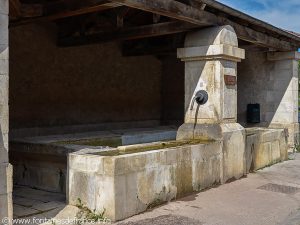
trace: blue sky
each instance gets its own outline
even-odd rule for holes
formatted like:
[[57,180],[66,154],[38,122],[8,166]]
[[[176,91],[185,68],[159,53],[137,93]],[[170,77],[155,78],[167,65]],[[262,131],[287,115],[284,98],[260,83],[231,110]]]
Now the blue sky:
[[217,0],[220,2],[237,9],[246,13],[250,15],[260,19],[278,27],[300,33],[300,0]]

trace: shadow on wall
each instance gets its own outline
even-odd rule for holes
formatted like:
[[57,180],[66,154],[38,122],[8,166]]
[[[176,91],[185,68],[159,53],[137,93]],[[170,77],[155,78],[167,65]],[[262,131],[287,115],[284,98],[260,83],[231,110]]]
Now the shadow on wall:
[[12,128],[40,127],[81,124],[128,121],[160,120],[161,114],[161,62],[153,56],[123,57],[116,42],[58,49],[56,45],[56,29],[54,25],[43,23],[10,28],[10,48],[11,52],[10,63],[10,106],[11,112],[10,119]]
[[[267,53],[261,52],[247,51],[245,60],[238,64],[238,122],[245,127],[254,126],[268,127],[272,123],[276,123],[279,117],[281,123],[292,123],[295,121],[293,117],[298,116],[293,113],[296,109],[294,109],[293,101],[297,101],[294,95],[298,95],[298,92],[292,90],[292,85],[298,85],[297,78],[293,78],[292,67],[293,69],[293,64],[292,60],[288,61],[267,61]],[[247,104],[260,104],[261,110],[261,123],[257,124],[247,124]],[[284,72],[289,70],[292,72]]]
[[164,124],[174,124],[181,125],[184,121],[184,98],[185,94],[184,85],[184,79],[185,75],[184,66],[184,62],[180,61],[175,54],[174,55],[166,56],[162,58],[162,84],[161,88],[162,102],[162,120]]

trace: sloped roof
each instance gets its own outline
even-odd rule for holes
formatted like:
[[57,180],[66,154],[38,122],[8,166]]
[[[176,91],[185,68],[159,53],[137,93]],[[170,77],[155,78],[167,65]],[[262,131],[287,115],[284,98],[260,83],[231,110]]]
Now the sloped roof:
[[208,6],[221,12],[225,13],[230,16],[240,20],[243,21],[250,23],[255,29],[256,30],[261,29],[265,29],[265,32],[269,32],[282,37],[282,38],[286,38],[291,39],[299,43],[299,48],[300,46],[300,34],[296,33],[292,31],[288,31],[277,27],[273,25],[261,20],[251,16],[238,10],[228,6],[215,0],[200,0]]

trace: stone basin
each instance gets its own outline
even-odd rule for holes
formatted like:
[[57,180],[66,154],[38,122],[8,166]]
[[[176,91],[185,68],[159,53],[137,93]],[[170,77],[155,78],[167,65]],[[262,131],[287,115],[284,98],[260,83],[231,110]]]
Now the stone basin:
[[121,149],[114,149],[98,152],[86,149],[69,154],[68,159],[68,170],[67,195],[68,203],[75,206],[79,198],[90,209],[95,209],[99,211],[105,210],[107,217],[114,221],[120,220],[142,212],[153,207],[176,198],[220,184],[222,176],[223,164],[222,141],[208,142],[194,141],[178,142],[174,141],[133,146],[129,146]]
[[14,168],[14,183],[18,185],[24,185],[43,190],[55,192],[66,193],[67,163],[67,155],[73,152],[80,151],[84,149],[89,149],[98,152],[107,149],[115,148],[119,146],[165,140],[170,140],[175,139],[177,130],[176,127],[167,126],[165,127],[143,128],[116,130],[97,131],[81,133],[58,135],[31,137],[27,137],[11,139],[10,144],[10,158]]

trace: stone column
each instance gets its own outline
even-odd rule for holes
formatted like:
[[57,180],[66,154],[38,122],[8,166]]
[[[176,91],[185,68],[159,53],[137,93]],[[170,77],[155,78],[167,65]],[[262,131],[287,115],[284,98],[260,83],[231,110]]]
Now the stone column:
[[[230,26],[223,26],[204,29],[188,34],[185,41],[185,47],[178,50],[178,58],[185,62],[185,123],[178,129],[177,140],[189,140],[193,139],[206,141],[209,140],[223,140],[223,174],[222,179],[224,182],[233,178],[237,179],[244,175],[245,167],[245,161],[244,157],[245,145],[245,132],[243,127],[237,123],[237,63],[246,57],[244,50],[238,48],[238,40],[234,29]],[[198,90],[206,90],[210,100],[205,104],[199,107],[196,103],[192,109],[192,102],[195,95]]]
[[269,128],[287,128],[289,133],[289,143],[290,147],[293,147],[295,143],[299,143],[299,134],[298,111],[298,79],[299,73],[298,68],[298,63],[300,59],[300,52],[268,52],[268,60],[272,62],[270,70],[270,76],[274,82],[274,86],[273,93],[270,94],[270,101],[276,105],[276,108],[274,113],[270,115],[269,121],[270,123]]
[[8,154],[8,129],[9,131],[8,122],[8,88],[9,84],[8,80],[9,76],[8,77],[9,72],[8,70],[9,66],[8,45],[8,4],[9,0],[0,0],[0,225],[3,218],[7,217],[12,219],[12,167],[9,163]]

